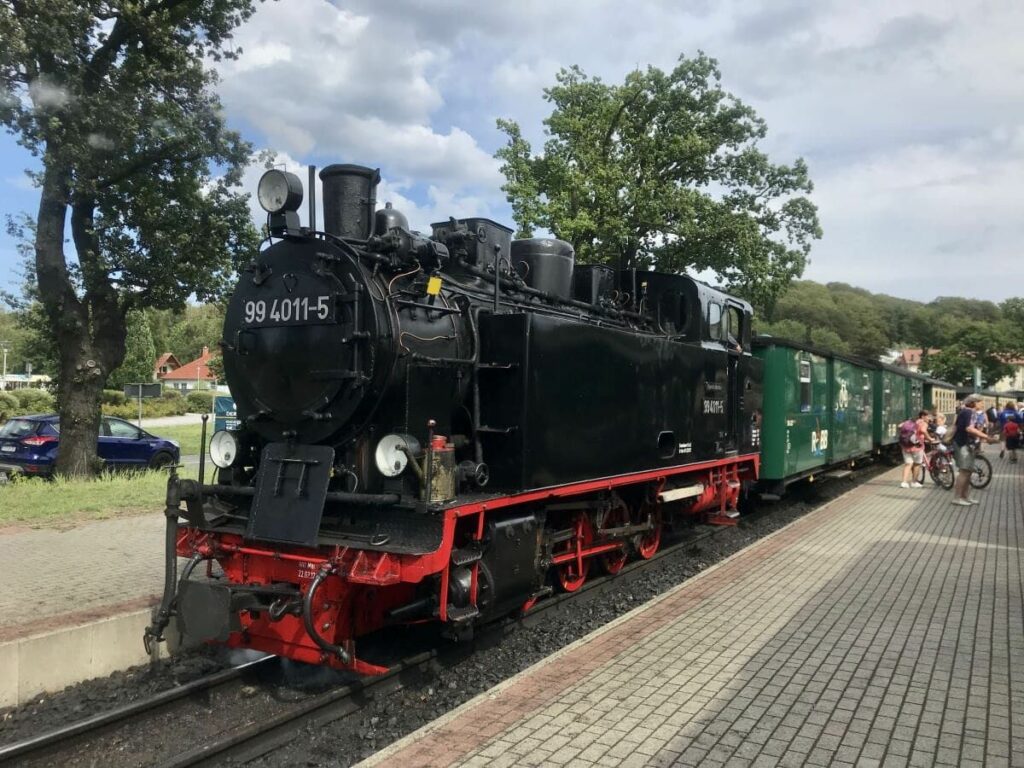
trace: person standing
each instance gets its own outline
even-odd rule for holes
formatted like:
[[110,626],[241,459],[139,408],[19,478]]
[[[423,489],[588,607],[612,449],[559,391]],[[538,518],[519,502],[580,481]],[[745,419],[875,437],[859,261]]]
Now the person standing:
[[964,406],[957,415],[953,437],[955,459],[958,469],[958,474],[953,487],[954,494],[953,505],[968,506],[981,502],[969,498],[970,478],[974,468],[974,449],[973,444],[976,440],[992,443],[995,439],[987,435],[983,428],[976,427],[976,415],[980,413],[984,419],[983,403],[979,395],[970,395],[964,399]]
[[1009,453],[1010,462],[1017,462],[1017,450],[1020,446],[1021,431],[1020,426],[1020,416],[1014,402],[1008,402],[999,414],[999,422],[1001,434],[1004,442],[1004,446],[999,453],[1001,459],[1005,453]]

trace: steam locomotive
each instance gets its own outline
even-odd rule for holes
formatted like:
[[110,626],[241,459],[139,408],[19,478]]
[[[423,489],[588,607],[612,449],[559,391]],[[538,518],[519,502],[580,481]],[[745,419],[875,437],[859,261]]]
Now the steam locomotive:
[[[695,516],[714,524],[733,524],[742,483],[758,476],[763,363],[751,353],[751,306],[686,276],[575,264],[572,246],[557,239],[512,239],[512,229],[482,217],[434,223],[430,235],[414,232],[398,209],[376,205],[377,169],[334,164],[321,171],[325,226],[300,227],[301,183],[294,174],[272,169],[259,182],[258,199],[268,214],[270,239],[239,279],[227,309],[222,344],[225,375],[237,407],[241,428],[212,435],[213,483],[171,476],[168,484],[165,592],[146,642],[161,641],[171,618],[189,641],[213,641],[372,675],[386,670],[357,654],[356,640],[373,632],[415,623],[437,622],[454,637],[469,635],[478,623],[527,609],[554,590],[577,591],[595,570],[618,573],[630,557],[651,558],[673,516]],[[177,557],[189,559],[178,576]]]

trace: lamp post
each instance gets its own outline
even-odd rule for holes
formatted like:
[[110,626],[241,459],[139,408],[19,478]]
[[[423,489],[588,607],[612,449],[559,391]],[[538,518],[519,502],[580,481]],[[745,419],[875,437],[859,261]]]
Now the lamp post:
[[5,341],[0,341],[0,349],[2,349],[3,356],[2,371],[2,378],[0,378],[0,391],[5,391],[7,388],[7,375],[6,371],[7,367],[7,358],[9,347],[9,342]]

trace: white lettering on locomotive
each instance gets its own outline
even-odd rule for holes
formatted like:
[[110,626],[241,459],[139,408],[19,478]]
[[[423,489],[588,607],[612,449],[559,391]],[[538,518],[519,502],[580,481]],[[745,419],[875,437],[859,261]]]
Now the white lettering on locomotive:
[[720,415],[725,413],[725,401],[720,399],[705,399],[703,402],[703,413],[706,415]]
[[251,300],[246,302],[244,308],[244,321],[245,325],[265,324],[268,320],[272,323],[304,323],[329,320],[330,314],[330,296],[321,295],[314,298],[308,297],[301,297],[281,299],[273,299],[268,309],[266,300]]

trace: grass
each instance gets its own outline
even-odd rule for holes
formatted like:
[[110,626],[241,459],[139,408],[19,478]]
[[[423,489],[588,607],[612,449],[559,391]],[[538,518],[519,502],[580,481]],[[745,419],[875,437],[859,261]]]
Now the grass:
[[[163,510],[167,476],[167,471],[146,471],[134,473],[112,473],[90,480],[60,478],[50,481],[34,478],[16,478],[9,483],[0,487],[0,526],[17,524],[44,525],[82,520],[102,519],[144,513],[160,514]],[[184,475],[193,474],[187,470],[181,470]]]

